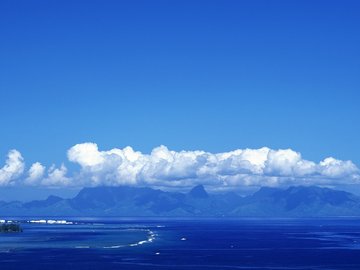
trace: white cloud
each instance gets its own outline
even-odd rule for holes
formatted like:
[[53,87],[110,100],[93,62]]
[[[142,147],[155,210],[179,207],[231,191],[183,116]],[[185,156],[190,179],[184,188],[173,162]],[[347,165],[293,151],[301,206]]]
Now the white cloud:
[[37,183],[44,177],[45,171],[46,168],[39,162],[34,162],[36,163],[32,164],[28,172],[28,176],[25,180],[25,183],[31,185],[39,184]]
[[46,172],[46,167],[41,164],[42,163],[37,162],[32,165],[28,171],[28,177],[24,180],[23,184],[37,186],[37,185],[46,186],[67,186],[74,185],[71,178],[67,176],[68,170],[63,163],[58,169],[55,165],[50,166],[50,167]]
[[49,168],[47,177],[43,179],[42,178],[41,184],[45,186],[66,186],[74,184],[72,183],[70,178],[66,176],[67,172],[67,168],[66,168],[63,163],[60,167],[61,168],[57,168],[53,165]]
[[98,150],[98,146],[94,143],[84,143],[82,144],[78,144],[74,146],[70,149],[68,151],[68,157],[70,161],[78,163],[82,166],[84,167],[91,166],[95,166],[104,162],[104,158],[103,158],[101,153]]
[[323,175],[328,177],[335,178],[339,178],[350,177],[356,175],[358,176],[359,170],[351,161],[344,161],[335,159],[331,157],[324,159],[324,161],[320,162],[320,170]]
[[215,154],[203,151],[172,151],[164,146],[155,147],[149,155],[134,151],[130,146],[123,149],[113,149],[106,151],[99,151],[97,145],[93,143],[85,143],[73,146],[68,152],[68,159],[80,165],[81,169],[77,179],[84,185],[116,185],[127,184],[134,185],[138,184],[145,185],[168,186],[191,186],[198,183],[211,185],[215,187],[228,186],[259,186],[268,185],[272,186],[296,184],[347,184],[356,183],[359,178],[359,169],[350,161],[344,161],[328,158],[321,162],[317,163],[303,159],[301,154],[290,149],[282,150],[273,150],[265,147],[258,149],[240,149],[229,152]]
[[13,150],[9,152],[5,166],[0,169],[0,185],[8,185],[16,182],[28,185],[62,186],[134,185],[164,187],[187,187],[202,184],[215,188],[234,188],[252,186],[316,185],[343,185],[360,183],[360,173],[355,164],[350,161],[344,161],[329,157],[318,163],[304,159],[301,154],[290,149],[280,150],[275,150],[265,147],[258,149],[238,149],[233,151],[221,153],[213,153],[202,151],[173,151],[164,146],[160,146],[153,149],[149,155],[134,150],[129,146],[122,149],[116,148],[102,152],[95,143],[82,143],[71,147],[67,153],[69,161],[78,164],[81,168],[69,174],[64,164],[59,167],[51,166],[48,170],[39,162],[32,164],[25,177],[21,177],[24,170],[24,162],[20,152]]
[[264,173],[275,176],[304,176],[311,175],[316,173],[316,163],[302,159],[301,154],[290,149],[285,150],[271,150],[268,152],[267,159],[265,163]]
[[11,184],[23,173],[25,165],[24,164],[23,157],[22,157],[20,152],[16,150],[13,150],[9,151],[5,165],[0,169],[0,185],[7,185]]

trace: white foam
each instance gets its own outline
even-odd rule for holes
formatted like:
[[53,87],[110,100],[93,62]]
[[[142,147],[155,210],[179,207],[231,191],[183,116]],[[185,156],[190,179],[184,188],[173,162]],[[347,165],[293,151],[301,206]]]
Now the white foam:
[[46,220],[31,220],[28,222],[33,223],[35,223],[46,224]]
[[48,225],[49,224],[54,224],[58,222],[55,220],[47,220]]
[[184,241],[188,240],[184,237],[180,239],[182,240],[180,241]]
[[156,234],[152,231],[151,230],[147,230],[148,232],[148,238],[147,240],[143,240],[133,244],[128,245],[131,246],[135,246],[142,245],[144,244],[153,242],[156,238]]
[[46,224],[64,224],[68,225],[73,224],[73,222],[69,222],[65,220],[45,220],[41,219],[43,220],[31,220],[27,222],[31,223]]
[[115,245],[113,246],[105,247],[103,248],[115,249],[123,247],[123,245]]

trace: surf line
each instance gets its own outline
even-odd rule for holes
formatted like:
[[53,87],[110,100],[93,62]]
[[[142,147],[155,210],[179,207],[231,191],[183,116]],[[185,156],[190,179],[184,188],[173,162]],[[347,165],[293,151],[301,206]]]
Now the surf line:
[[135,246],[142,245],[148,243],[152,243],[156,238],[156,233],[149,229],[145,230],[148,232],[148,238],[145,240],[143,240],[133,244],[128,245],[130,246]]

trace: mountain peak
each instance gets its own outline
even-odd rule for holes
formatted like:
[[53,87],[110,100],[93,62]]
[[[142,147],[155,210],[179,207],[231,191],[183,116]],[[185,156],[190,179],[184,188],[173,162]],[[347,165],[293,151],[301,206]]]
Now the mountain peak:
[[191,191],[189,193],[190,196],[194,198],[200,198],[205,199],[203,198],[208,198],[209,195],[208,194],[205,189],[203,185],[198,185],[191,189]]

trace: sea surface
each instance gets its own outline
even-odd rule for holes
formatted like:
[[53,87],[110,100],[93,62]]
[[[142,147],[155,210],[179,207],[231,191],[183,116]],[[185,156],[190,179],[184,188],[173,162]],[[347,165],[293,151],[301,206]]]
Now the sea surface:
[[66,220],[67,224],[58,224],[65,221],[41,221],[42,223],[30,223],[30,220],[40,222],[35,218],[13,217],[6,219],[22,221],[23,233],[0,233],[0,269],[130,269],[253,269],[360,269],[360,219],[345,218],[341,219],[171,219],[93,218],[62,218],[57,220]]

